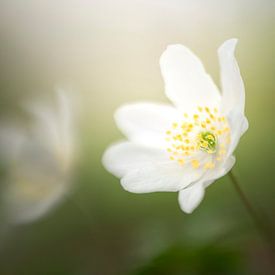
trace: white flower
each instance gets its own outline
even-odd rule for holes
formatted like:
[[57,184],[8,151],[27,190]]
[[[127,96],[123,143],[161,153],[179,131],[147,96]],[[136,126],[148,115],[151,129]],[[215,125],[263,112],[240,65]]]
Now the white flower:
[[140,103],[125,105],[118,109],[115,114],[115,120],[119,128],[128,139],[128,140],[116,144],[107,149],[103,157],[103,163],[106,169],[116,176],[121,178],[121,183],[125,190],[136,193],[143,193],[161,191],[179,191],[179,205],[184,212],[191,213],[199,204],[204,196],[205,188],[228,172],[234,164],[235,159],[232,155],[242,135],[248,128],[248,123],[244,113],[245,98],[244,87],[237,63],[234,56],[234,50],[237,42],[234,38],[223,43],[218,51],[221,74],[222,94],[206,72],[200,60],[187,48],[181,45],[170,45],[160,58],[160,65],[165,84],[165,94],[172,101],[173,105],[169,105],[149,103]]
[[54,206],[67,194],[70,189],[70,182],[71,170],[74,158],[74,146],[72,126],[71,109],[69,100],[64,92],[58,91],[57,95],[58,101],[57,110],[43,104],[34,103],[28,106],[28,108],[34,118],[34,122],[29,130],[25,128],[8,125],[0,129],[0,140],[1,150],[5,154],[1,156],[7,164],[8,168],[5,186],[1,192],[7,219],[15,223],[25,223],[37,219],[43,215]]

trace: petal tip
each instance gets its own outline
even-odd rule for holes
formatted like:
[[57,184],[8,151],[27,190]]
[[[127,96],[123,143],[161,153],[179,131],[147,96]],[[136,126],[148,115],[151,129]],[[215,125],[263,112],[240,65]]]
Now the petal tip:
[[198,207],[202,200],[204,196],[205,190],[203,184],[196,184],[192,186],[182,190],[179,193],[178,200],[180,207],[182,211],[188,214],[190,214]]
[[238,42],[238,39],[236,38],[232,38],[227,40],[219,47],[218,51],[220,55],[221,54],[225,52],[229,53],[234,54],[234,51]]

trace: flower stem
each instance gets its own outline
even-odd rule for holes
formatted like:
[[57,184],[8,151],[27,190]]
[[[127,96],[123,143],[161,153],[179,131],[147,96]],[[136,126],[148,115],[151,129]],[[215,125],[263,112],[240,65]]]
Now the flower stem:
[[274,253],[274,244],[273,231],[260,217],[248,199],[240,186],[237,179],[235,175],[234,175],[231,170],[228,174],[234,187],[247,210],[259,231],[267,242],[267,243],[271,249],[271,252]]

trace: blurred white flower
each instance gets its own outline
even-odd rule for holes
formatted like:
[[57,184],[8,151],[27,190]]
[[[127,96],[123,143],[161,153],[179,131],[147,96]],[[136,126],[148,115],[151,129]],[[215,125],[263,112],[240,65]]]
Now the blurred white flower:
[[234,164],[235,159],[232,155],[242,135],[248,128],[248,123],[244,113],[245,98],[244,87],[237,63],[234,56],[234,52],[237,40],[231,39],[223,43],[218,51],[221,74],[222,94],[206,72],[200,60],[187,48],[181,45],[170,45],[160,58],[160,65],[165,84],[165,92],[168,98],[172,101],[173,105],[169,105],[149,103],[139,103],[122,106],[115,114],[115,119],[119,128],[130,141],[124,141],[111,146],[106,151],[103,157],[103,163],[106,169],[116,176],[121,178],[121,185],[128,191],[136,193],[143,193],[161,191],[179,191],[179,203],[183,212],[190,213],[199,205],[204,196],[205,188],[228,172]]
[[28,110],[34,118],[33,123],[29,129],[7,125],[0,128],[0,143],[2,155],[2,160],[6,162],[8,167],[6,182],[1,192],[5,211],[7,217],[11,222],[20,223],[28,222],[37,219],[58,203],[70,189],[70,179],[74,156],[74,144],[72,124],[72,116],[71,104],[66,94],[62,91],[57,92],[58,105],[56,109],[50,107],[43,104],[34,103],[28,104]]

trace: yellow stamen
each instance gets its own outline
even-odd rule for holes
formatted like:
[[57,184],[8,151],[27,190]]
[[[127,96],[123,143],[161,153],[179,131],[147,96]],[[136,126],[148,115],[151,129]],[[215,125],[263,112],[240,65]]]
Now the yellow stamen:
[[191,161],[191,163],[193,168],[198,168],[200,164],[198,160],[194,159]]

